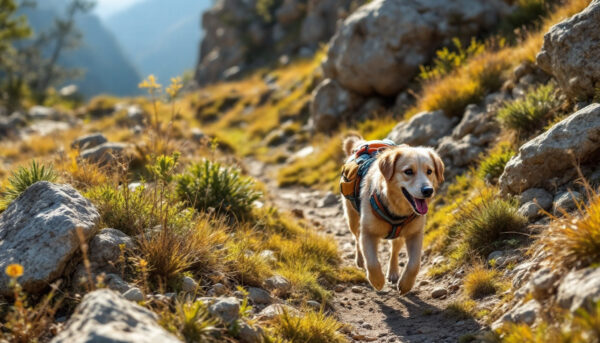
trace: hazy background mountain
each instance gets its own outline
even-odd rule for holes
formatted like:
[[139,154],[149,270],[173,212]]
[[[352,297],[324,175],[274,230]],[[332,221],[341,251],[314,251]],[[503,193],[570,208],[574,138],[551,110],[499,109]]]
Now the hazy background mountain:
[[181,75],[187,70],[192,70],[197,63],[198,45],[202,37],[201,28],[201,13],[211,6],[213,0],[172,0],[168,1],[160,0],[144,0],[106,18],[105,22],[107,26],[114,34],[127,54],[143,75],[155,74],[164,84],[171,77]]
[[[76,17],[76,24],[83,36],[82,43],[76,50],[64,51],[60,59],[59,64],[65,67],[74,68],[80,68],[86,72],[82,78],[70,82],[78,85],[81,93],[88,96],[104,93],[119,95],[131,95],[138,94],[137,85],[141,78],[135,66],[121,49],[115,37],[103,24],[95,14],[81,14]],[[37,7],[23,9],[22,13],[26,15],[34,32],[45,32],[52,26],[54,19],[63,9],[68,0],[45,0],[38,2]]]

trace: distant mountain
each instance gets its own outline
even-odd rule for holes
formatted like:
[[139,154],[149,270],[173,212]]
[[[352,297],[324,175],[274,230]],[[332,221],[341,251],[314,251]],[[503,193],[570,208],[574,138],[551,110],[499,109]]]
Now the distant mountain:
[[144,76],[151,74],[156,75],[162,83],[167,83],[170,77],[181,75],[187,70],[194,69],[197,62],[198,52],[198,45],[202,36],[200,19],[202,12],[209,9],[214,0],[145,0],[130,7],[108,18],[105,22],[114,34],[127,54],[134,62]]
[[[59,62],[62,66],[82,69],[86,72],[81,79],[74,80],[73,83],[77,84],[81,93],[87,96],[91,96],[103,93],[125,96],[139,94],[137,85],[142,78],[134,66],[122,51],[117,41],[111,32],[105,28],[98,17],[92,14],[79,14],[76,19],[76,24],[83,36],[81,45],[75,50],[64,51]],[[51,27],[58,13],[64,10],[64,5],[69,2],[65,0],[47,0],[38,2],[36,8],[25,8],[20,12],[28,17],[30,25],[35,32],[44,32]]]

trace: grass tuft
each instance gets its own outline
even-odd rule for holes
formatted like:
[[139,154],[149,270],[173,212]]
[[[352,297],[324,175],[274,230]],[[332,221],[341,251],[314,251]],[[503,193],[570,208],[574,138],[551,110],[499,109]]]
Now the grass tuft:
[[498,276],[496,271],[483,268],[481,265],[478,265],[470,271],[464,278],[464,288],[467,295],[473,299],[479,299],[497,293],[501,288],[500,284],[497,280]]
[[46,166],[40,164],[33,159],[28,167],[20,167],[8,178],[8,186],[4,193],[4,197],[0,204],[0,209],[5,209],[11,202],[17,198],[30,186],[37,182],[42,181],[54,182],[58,179],[58,175],[53,169],[52,165]]
[[492,150],[489,153],[480,163],[477,173],[480,178],[491,181],[498,179],[503,172],[506,165],[510,159],[514,156],[515,152],[512,148],[510,144],[506,143],[501,143]]
[[342,343],[347,342],[346,338],[338,331],[344,326],[332,317],[326,315],[321,312],[308,311],[301,316],[295,316],[292,314],[285,312],[281,315],[275,318],[272,323],[272,333],[275,337],[290,343]]

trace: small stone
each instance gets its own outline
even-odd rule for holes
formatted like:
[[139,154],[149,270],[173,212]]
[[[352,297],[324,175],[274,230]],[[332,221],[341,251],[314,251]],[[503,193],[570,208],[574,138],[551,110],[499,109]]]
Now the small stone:
[[361,306],[366,304],[367,303],[363,300],[359,300],[358,303],[358,305],[362,305]]
[[432,298],[437,299],[435,298],[440,298],[444,296],[448,293],[446,289],[441,287],[438,287],[434,289],[431,294]]
[[334,205],[338,203],[339,198],[333,192],[329,192],[318,202],[318,207],[322,208],[323,207],[329,207]]
[[241,322],[239,326],[239,338],[241,343],[259,343],[263,342],[263,330],[258,326],[251,326],[245,322]]
[[95,133],[84,136],[78,138],[71,143],[71,148],[76,149],[83,150],[95,147],[104,143],[108,141],[106,137],[101,133]]
[[419,286],[424,286],[429,285],[429,281],[425,280],[421,280],[423,281],[420,281]]
[[270,304],[274,301],[273,300],[269,293],[262,289],[254,287],[249,287],[248,290],[248,297],[252,303],[257,304]]
[[259,253],[259,256],[266,261],[270,263],[274,263],[277,262],[277,258],[274,251],[270,250],[264,250]]
[[362,287],[361,289],[359,286],[352,286],[351,291],[354,293],[360,294],[363,293]]
[[191,131],[191,136],[193,140],[197,142],[201,142],[205,140],[207,137],[206,135],[201,129],[197,128],[192,128]]
[[182,279],[182,291],[189,293],[195,293],[198,287],[198,283],[192,278],[188,276],[184,276]]
[[219,296],[224,294],[228,291],[227,290],[226,286],[221,283],[216,283],[209,289],[208,294],[211,296]]
[[286,312],[290,315],[295,316],[299,316],[300,312],[296,309],[290,306],[282,304],[273,304],[268,306],[261,311],[258,316],[262,319],[268,320],[273,318]]
[[274,275],[264,281],[264,286],[265,288],[274,292],[280,295],[286,294],[290,291],[292,286],[289,280],[282,276],[278,275]]
[[540,207],[532,201],[530,201],[520,206],[518,210],[518,213],[526,218],[531,222],[542,216],[542,214],[540,211]]
[[339,293],[343,292],[346,288],[346,287],[340,284],[337,284],[334,289],[335,292]]
[[123,292],[123,297],[128,300],[130,301],[139,302],[144,300],[144,298],[143,294],[139,288],[137,287],[133,287],[124,293]]
[[554,291],[556,286],[555,282],[559,279],[559,275],[550,268],[544,268],[534,273],[530,281],[533,295],[534,298],[538,300],[542,300],[550,296]]
[[314,300],[308,300],[306,304],[310,307],[316,310],[319,310],[321,308],[321,304],[318,302]]
[[373,326],[369,323],[364,323],[360,326],[364,329],[369,330],[373,329]]
[[564,192],[557,195],[554,199],[554,203],[553,210],[555,215],[559,215],[564,211],[569,212],[577,209],[576,203],[581,202],[583,196],[579,192],[573,191],[568,192]]
[[225,323],[229,324],[238,319],[239,315],[240,303],[238,299],[234,297],[229,297],[225,298],[215,298],[212,304],[211,303],[208,307],[210,313],[221,318]]

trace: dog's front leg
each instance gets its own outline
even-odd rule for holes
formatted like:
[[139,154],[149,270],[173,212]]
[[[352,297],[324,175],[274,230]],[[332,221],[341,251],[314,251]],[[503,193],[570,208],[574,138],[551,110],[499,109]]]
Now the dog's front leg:
[[377,290],[381,290],[385,284],[385,280],[377,255],[378,248],[379,238],[366,234],[364,228],[361,230],[360,239],[361,248],[365,262],[366,266],[367,273],[367,277],[372,286]]
[[403,245],[404,241],[402,236],[391,241],[391,251],[387,273],[387,280],[392,284],[396,284],[400,278],[399,261],[399,253]]
[[412,288],[415,282],[418,273],[420,268],[420,263],[422,246],[423,238],[423,230],[420,230],[419,232],[410,237],[406,238],[406,244],[408,257],[408,261],[401,278],[398,284],[398,290],[403,294],[409,292]]

